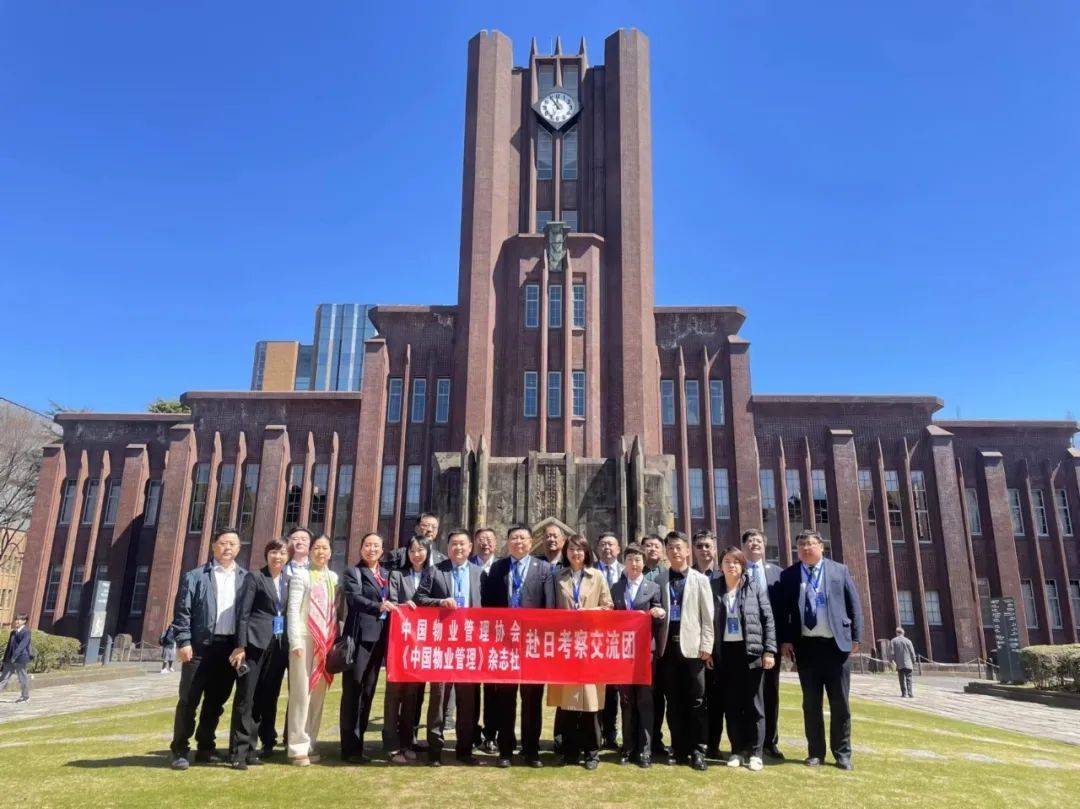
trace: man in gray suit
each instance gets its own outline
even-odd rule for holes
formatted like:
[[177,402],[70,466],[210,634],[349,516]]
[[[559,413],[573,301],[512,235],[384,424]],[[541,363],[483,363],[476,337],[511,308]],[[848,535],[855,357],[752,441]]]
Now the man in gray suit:
[[905,637],[905,630],[901,627],[896,627],[896,635],[891,641],[891,657],[897,668],[901,692],[901,697],[914,698],[912,676],[916,660],[916,655],[914,647],[911,641]]

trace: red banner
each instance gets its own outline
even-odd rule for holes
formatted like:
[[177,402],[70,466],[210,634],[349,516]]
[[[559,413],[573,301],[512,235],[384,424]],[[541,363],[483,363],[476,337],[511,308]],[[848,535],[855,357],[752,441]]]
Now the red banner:
[[640,611],[534,609],[459,608],[404,608],[392,614],[387,662],[388,680],[395,682],[426,682],[651,684],[651,617]]

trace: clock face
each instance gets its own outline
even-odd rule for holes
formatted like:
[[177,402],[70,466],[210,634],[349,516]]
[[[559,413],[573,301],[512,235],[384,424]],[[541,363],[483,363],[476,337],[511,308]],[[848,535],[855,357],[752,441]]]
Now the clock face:
[[540,101],[539,110],[542,116],[551,124],[558,125],[567,122],[577,111],[577,103],[573,97],[563,91],[555,91],[550,93]]

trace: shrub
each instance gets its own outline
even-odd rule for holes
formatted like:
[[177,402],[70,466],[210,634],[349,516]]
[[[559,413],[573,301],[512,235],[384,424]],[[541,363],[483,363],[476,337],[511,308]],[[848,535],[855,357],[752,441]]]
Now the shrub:
[[[52,635],[38,630],[32,630],[31,638],[35,656],[28,669],[30,672],[39,673],[57,669],[70,665],[80,659],[80,642],[76,639],[63,636]],[[0,639],[0,659],[6,651],[7,637]]]
[[1080,644],[1068,645],[1039,645],[1026,647],[1020,651],[1020,658],[1026,674],[1038,688],[1080,692]]

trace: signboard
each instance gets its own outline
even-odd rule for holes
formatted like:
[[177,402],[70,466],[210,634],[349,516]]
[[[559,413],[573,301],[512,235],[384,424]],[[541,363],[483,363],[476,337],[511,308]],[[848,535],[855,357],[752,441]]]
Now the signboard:
[[98,662],[101,642],[104,632],[110,587],[110,581],[106,579],[101,579],[94,582],[93,598],[89,634],[86,645],[85,663],[90,664]]
[[1011,597],[991,598],[990,603],[993,630],[997,649],[998,681],[1004,683],[1024,683],[1025,677],[1019,654],[1021,648],[1020,643],[1015,599]]

